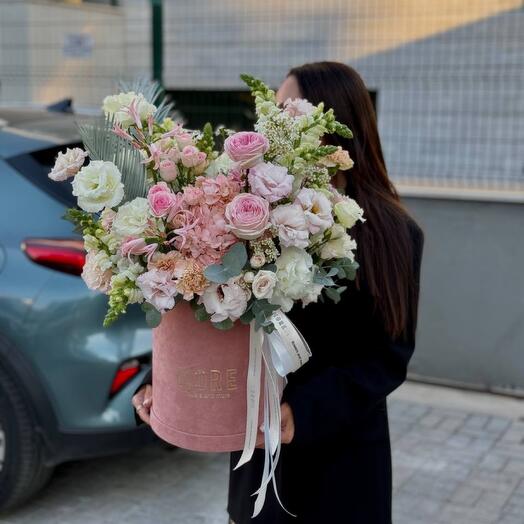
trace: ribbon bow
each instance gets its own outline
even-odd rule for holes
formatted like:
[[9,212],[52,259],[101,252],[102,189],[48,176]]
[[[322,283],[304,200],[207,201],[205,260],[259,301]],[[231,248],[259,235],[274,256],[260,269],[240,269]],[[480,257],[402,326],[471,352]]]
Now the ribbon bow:
[[272,313],[271,320],[275,328],[273,332],[268,334],[261,329],[256,329],[254,320],[250,325],[250,339],[247,381],[247,405],[246,432],[243,451],[234,471],[251,459],[256,445],[260,402],[262,365],[264,365],[264,415],[263,419],[265,452],[265,456],[262,480],[259,488],[253,495],[257,496],[252,517],[256,517],[261,511],[265,501],[267,486],[272,482],[276,498],[283,509],[290,514],[283,505],[279,497],[274,474],[279,460],[281,445],[281,421],[280,400],[286,381],[286,375],[297,370],[309,360],[311,353],[309,346],[298,330],[281,310]]

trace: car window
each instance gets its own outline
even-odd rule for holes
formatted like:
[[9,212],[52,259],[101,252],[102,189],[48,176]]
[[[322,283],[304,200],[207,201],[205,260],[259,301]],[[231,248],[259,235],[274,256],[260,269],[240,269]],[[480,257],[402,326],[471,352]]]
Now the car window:
[[60,182],[55,182],[47,177],[52,168],[59,151],[65,151],[66,147],[82,147],[82,143],[73,143],[64,145],[51,147],[23,154],[7,159],[6,162],[10,165],[29,181],[48,194],[66,205],[71,207],[75,206],[75,199],[72,194],[71,179]]

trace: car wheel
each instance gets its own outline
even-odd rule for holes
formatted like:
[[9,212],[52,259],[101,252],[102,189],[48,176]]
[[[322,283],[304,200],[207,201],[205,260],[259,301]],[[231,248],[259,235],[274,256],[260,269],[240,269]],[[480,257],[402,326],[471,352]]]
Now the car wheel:
[[7,374],[0,368],[0,511],[11,509],[25,501],[42,488],[51,476],[53,468],[45,466],[43,462],[43,451],[41,439],[35,429],[35,424],[29,407],[15,384]]

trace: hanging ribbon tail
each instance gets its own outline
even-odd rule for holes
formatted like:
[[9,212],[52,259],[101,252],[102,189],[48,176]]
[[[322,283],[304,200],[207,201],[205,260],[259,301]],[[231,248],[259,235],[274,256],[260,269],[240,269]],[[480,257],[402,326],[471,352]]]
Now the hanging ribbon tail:
[[283,505],[278,494],[275,475],[281,448],[281,416],[280,401],[286,381],[286,375],[297,370],[308,361],[311,355],[310,349],[303,337],[286,315],[281,311],[277,311],[270,317],[275,329],[272,333],[265,333],[263,329],[257,329],[253,320],[250,325],[250,338],[246,396],[247,405],[246,422],[246,431],[243,451],[234,471],[251,459],[256,445],[258,430],[262,365],[264,370],[263,418],[265,455],[261,487],[252,495],[256,495],[253,517],[257,516],[262,509],[265,501],[267,486],[272,482],[278,502],[287,513],[293,516]]

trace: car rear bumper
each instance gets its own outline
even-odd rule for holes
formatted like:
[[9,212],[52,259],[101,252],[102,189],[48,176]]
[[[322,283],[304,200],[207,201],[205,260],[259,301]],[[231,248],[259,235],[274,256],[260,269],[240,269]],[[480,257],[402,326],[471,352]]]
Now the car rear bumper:
[[46,454],[45,459],[46,465],[51,466],[67,461],[99,457],[127,452],[158,440],[148,425],[135,428],[109,432],[93,431],[70,433],[57,433],[52,442],[44,436]]

